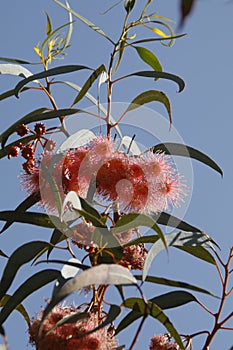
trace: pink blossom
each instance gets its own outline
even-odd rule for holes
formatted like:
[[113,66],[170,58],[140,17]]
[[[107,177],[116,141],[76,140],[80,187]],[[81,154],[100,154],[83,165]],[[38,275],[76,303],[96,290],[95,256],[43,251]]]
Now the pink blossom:
[[166,334],[162,335],[155,335],[151,338],[149,350],[179,350],[179,346],[175,343],[170,343],[170,340],[168,335]]

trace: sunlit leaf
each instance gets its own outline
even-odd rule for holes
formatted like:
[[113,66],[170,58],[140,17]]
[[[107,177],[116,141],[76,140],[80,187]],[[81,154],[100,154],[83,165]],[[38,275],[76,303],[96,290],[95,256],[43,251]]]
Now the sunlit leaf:
[[162,103],[165,107],[168,113],[170,121],[170,123],[172,122],[171,109],[170,102],[166,94],[160,91],[154,90],[148,90],[138,95],[130,104],[127,108],[126,110],[121,117],[121,119],[128,112],[140,107],[141,106],[148,103],[153,102],[158,102]]
[[210,157],[198,150],[189,146],[183,144],[175,143],[162,143],[164,144],[159,144],[151,148],[150,150],[154,152],[159,151],[163,151],[164,153],[174,155],[188,157],[195,159],[207,165],[218,172],[223,176],[223,173],[221,169]]
[[[24,318],[28,325],[29,327],[30,325],[30,318],[24,306],[23,305],[18,303],[14,309],[18,311]],[[0,300],[0,307],[4,307],[9,300],[10,300],[11,296],[7,294]],[[1,318],[1,313],[0,316]]]
[[72,107],[76,104],[85,96],[87,92],[95,81],[100,75],[101,73],[106,72],[106,69],[104,65],[102,63],[90,76],[87,80],[78,94],[74,100],[71,106]]
[[51,19],[47,12],[45,11],[46,16],[47,20],[46,34],[49,35],[50,34],[52,30],[52,26]]
[[100,28],[91,22],[87,19],[82,16],[73,10],[69,8],[70,7],[64,5],[64,4],[57,0],[54,0],[57,4],[66,10],[74,16],[76,17],[91,28],[92,30],[96,31],[96,32],[104,37],[112,43],[114,44],[114,43]]
[[76,109],[63,109],[46,112],[42,112],[47,109],[43,108],[32,112],[25,116],[19,119],[0,135],[0,139],[2,143],[2,146],[4,146],[8,138],[11,134],[15,132],[17,126],[21,124],[28,124],[32,122],[37,122],[39,121],[52,119],[74,114],[80,112],[80,110]]
[[[215,260],[211,254],[205,249],[207,248],[211,248],[212,246],[210,238],[206,234],[198,232],[173,232],[170,234],[166,235],[166,241],[168,246],[178,247],[183,250],[199,258],[212,264],[216,264]],[[164,249],[164,245],[160,241],[156,241],[148,252],[144,265],[143,272],[143,280],[145,280],[152,262],[159,252]],[[203,251],[204,247],[205,248],[204,252]],[[201,250],[200,248],[201,245]]]
[[152,78],[156,78],[154,79],[161,78],[171,80],[177,83],[179,87],[179,91],[177,92],[181,92],[184,88],[185,86],[185,82],[179,77],[173,74],[165,72],[146,71],[140,71],[138,72],[132,73],[125,76],[119,78],[115,80],[115,82],[133,76],[143,77]]
[[11,285],[13,281],[15,276],[20,268],[20,267],[29,262],[43,249],[47,247],[48,248],[49,247],[49,243],[41,241],[34,241],[25,244],[15,250],[9,258],[6,265],[4,270],[2,276],[0,283],[0,300],[1,300],[3,296],[4,296]]
[[[184,282],[167,279],[163,277],[147,276],[145,280],[145,282],[147,282],[174,287],[187,289],[202,293],[207,294],[212,296],[216,296],[215,295],[207,290],[191,284]],[[142,280],[142,276],[140,275],[134,275],[134,277],[138,280]]]
[[151,316],[156,319],[161,323],[162,323],[169,333],[175,340],[180,347],[181,350],[184,350],[184,346],[179,334],[175,328],[172,323],[160,307],[156,304],[151,301],[148,301],[146,306],[144,300],[139,298],[130,298],[125,300],[124,305],[125,307],[133,309],[136,313],[140,315],[139,317],[144,316],[146,312],[146,314]]
[[141,59],[150,66],[156,71],[162,71],[162,67],[161,64],[158,59],[154,54],[153,52],[152,52],[148,49],[144,47],[140,47],[139,46],[135,47],[136,50]]
[[72,221],[78,219],[80,216],[81,215],[72,209],[77,209],[81,210],[81,203],[79,197],[75,191],[71,191],[67,193],[67,194],[62,205],[61,220],[65,222]]
[[49,283],[57,279],[60,274],[60,272],[56,270],[50,269],[46,270],[44,270],[37,273],[25,281],[14,293],[5,304],[0,313],[0,324],[2,325],[6,320],[13,310],[25,299],[31,294]]
[[[35,80],[40,79],[41,79],[56,75],[65,74],[81,70],[86,69],[90,69],[89,67],[81,65],[67,65],[65,66],[61,66],[54,68],[49,69],[45,71],[40,72],[29,76],[22,80],[16,85],[14,93],[17,98],[22,88],[28,83]],[[0,73],[1,71],[1,64],[0,66]]]
[[[28,78],[33,75],[32,74],[29,70],[22,66],[17,64],[12,64],[8,63],[10,64],[0,64],[0,74],[6,74],[18,76],[25,78]],[[37,78],[33,79],[31,80],[37,80],[35,79]]]
[[100,264],[102,265],[95,266],[89,269],[84,271],[80,274],[70,280],[60,289],[56,295],[54,295],[51,301],[47,306],[45,310],[42,318],[42,322],[43,322],[52,309],[52,308],[69,295],[78,290],[85,287],[90,286],[94,284],[109,285],[114,285],[137,284],[136,280],[133,276],[129,270],[119,265],[113,264]]
[[96,136],[93,132],[87,129],[81,129],[70,136],[62,143],[57,152],[64,152],[68,150],[77,148],[85,145],[97,137]]

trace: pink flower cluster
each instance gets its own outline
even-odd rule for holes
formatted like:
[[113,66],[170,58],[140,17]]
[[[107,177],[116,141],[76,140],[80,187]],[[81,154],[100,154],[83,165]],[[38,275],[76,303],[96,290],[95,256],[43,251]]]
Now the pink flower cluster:
[[175,342],[171,343],[170,342],[169,336],[166,334],[162,335],[154,335],[151,339],[149,350],[179,350],[179,346]]
[[105,200],[109,203],[118,203],[122,212],[158,212],[168,209],[170,205],[176,206],[182,201],[185,194],[185,187],[172,161],[170,156],[160,153],[148,152],[140,156],[132,156],[123,153],[115,149],[115,142],[105,137],[97,137],[87,145],[77,149],[67,151],[65,155],[61,155],[51,156],[51,154],[46,153],[37,166],[32,170],[31,174],[24,175],[24,185],[30,194],[33,192],[41,192],[44,205],[51,209],[55,208],[54,194],[51,188],[51,181],[48,181],[48,177],[44,170],[46,167],[50,174],[62,199],[70,191],[74,191],[80,196],[85,198],[89,188],[91,180],[95,179],[96,183],[96,194],[101,200]]
[[59,305],[53,309],[44,322],[41,336],[38,335],[40,325],[40,321],[42,316],[42,310],[37,320],[33,320],[32,324],[29,330],[30,336],[30,342],[35,345],[37,350],[75,350],[79,349],[86,350],[111,350],[117,347],[117,341],[113,336],[111,326],[102,328],[95,332],[80,338],[75,338],[79,335],[90,331],[99,325],[97,313],[90,313],[89,318],[82,319],[75,323],[70,323],[64,324],[49,332],[56,324],[59,321],[66,317],[78,312],[78,309],[68,306],[63,307]]

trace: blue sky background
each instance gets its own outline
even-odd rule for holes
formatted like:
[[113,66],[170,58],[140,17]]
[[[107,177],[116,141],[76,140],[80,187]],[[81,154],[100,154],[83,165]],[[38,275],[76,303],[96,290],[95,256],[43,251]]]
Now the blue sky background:
[[[154,82],[147,79],[130,79],[120,85],[115,91],[113,97],[115,102],[129,102],[141,91],[154,88],[165,91],[172,103],[174,125],[186,143],[208,154],[221,166],[224,172],[223,178],[205,165],[193,160],[194,188],[189,206],[184,219],[211,235],[221,245],[223,258],[227,257],[232,241],[232,198],[233,194],[232,137],[233,124],[232,111],[233,85],[233,23],[232,19],[233,1],[208,0],[197,1],[193,12],[180,32],[187,33],[186,37],[177,40],[171,49],[157,43],[148,45],[161,61],[164,70],[181,76],[186,81],[186,88],[181,94],[177,94],[177,87],[173,82],[163,81]],[[43,41],[46,23],[43,9],[51,15],[54,28],[67,22],[67,13],[51,0],[30,1],[26,0],[19,1],[9,0],[1,4],[0,21],[0,56],[24,59],[35,62],[37,58],[33,48],[39,41]],[[180,280],[199,285],[217,294],[220,294],[218,277],[215,268],[185,254],[171,249],[168,259],[165,253],[161,253],[155,260],[152,267],[154,275]],[[80,64],[96,67],[103,63],[108,63],[111,50],[110,44],[80,22],[76,22],[70,48],[66,59],[59,64]],[[115,2],[109,0],[95,1],[91,0],[79,1],[69,0],[72,8],[99,26],[110,36],[116,38],[124,13],[120,6],[106,15],[99,14]],[[24,199],[25,194],[21,191],[19,178],[21,158],[1,161],[0,184],[1,192],[0,210],[12,209]],[[29,92],[21,95],[19,100],[13,97],[1,103],[0,116],[0,125],[2,131],[18,118],[41,106],[49,106],[46,98],[37,93]],[[179,331],[185,334],[212,327],[212,319],[198,306],[191,303],[178,309],[167,312]],[[31,240],[45,240],[50,238],[51,231],[19,224],[15,224],[0,237],[0,248],[9,255],[20,245]],[[26,324],[20,315],[14,312],[5,325],[11,350],[29,349]],[[45,299],[50,297],[51,285],[31,296],[24,303],[31,317],[38,312]],[[159,14],[179,21],[179,1],[157,1],[152,7]],[[135,349],[146,349],[151,335],[165,331],[155,320],[148,320]],[[134,52],[128,53],[119,74],[148,69],[139,59]],[[211,350],[229,350],[233,343],[232,332],[220,332],[211,346]],[[76,94],[66,88],[56,89],[56,99],[60,108],[67,108]],[[25,266],[19,273],[10,291],[11,293],[29,275],[37,271],[36,267]],[[0,93],[12,88],[20,79],[12,76],[0,76]],[[137,322],[120,335],[120,344],[129,343],[136,330]],[[196,293],[197,297],[215,312],[219,301]],[[155,285],[146,289],[146,296],[150,298],[167,290]],[[65,78],[81,85],[86,75],[82,73],[76,73]],[[194,344],[194,349],[199,350],[204,340],[200,337]],[[152,108],[165,115],[164,108],[155,103]],[[229,298],[225,314],[233,308],[232,298]],[[37,66],[28,67],[35,72],[41,69]],[[5,260],[1,257],[1,269],[5,264]]]

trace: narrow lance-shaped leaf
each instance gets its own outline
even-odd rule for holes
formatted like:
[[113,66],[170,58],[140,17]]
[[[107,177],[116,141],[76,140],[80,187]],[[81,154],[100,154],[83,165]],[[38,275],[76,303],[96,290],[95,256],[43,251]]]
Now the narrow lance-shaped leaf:
[[[27,79],[28,78],[31,76],[32,76],[32,72],[29,71],[29,70],[22,66],[17,64],[12,64],[8,63],[10,64],[0,64],[0,74],[6,74],[18,76],[22,77]],[[35,79],[37,78],[33,79],[31,80],[37,80]]]
[[[10,89],[12,90],[9,90],[1,94],[0,95],[0,101],[1,101],[8,98],[12,96],[14,96],[14,89]],[[21,92],[23,92],[31,89],[29,87],[25,87],[23,88],[22,88]]]
[[12,58],[0,57],[0,61],[8,62],[9,63],[24,64],[32,64],[31,62],[20,59]]
[[[17,310],[23,317],[27,323],[27,324],[30,328],[30,318],[24,306],[23,305],[18,303],[15,308],[15,310]],[[11,297],[11,296],[7,294],[1,299],[0,303],[0,307],[4,307]],[[1,347],[0,349],[1,350]]]
[[124,7],[127,13],[130,13],[132,10],[135,4],[135,0],[125,0]]
[[173,216],[172,215],[165,212],[160,212],[162,213],[156,213],[150,214],[155,221],[159,224],[167,226],[172,227],[179,229],[183,231],[197,232],[201,232],[202,231],[198,228],[191,225],[177,217]]
[[157,233],[159,238],[161,239],[163,243],[165,248],[167,248],[167,245],[166,240],[160,228],[157,224],[155,220],[148,215],[144,214],[128,214],[123,216],[122,217],[122,218],[116,222],[116,224],[113,230],[112,229],[113,234],[121,233],[140,226],[148,227],[152,229]]
[[[205,249],[204,254],[203,251],[204,247],[208,248],[212,247],[211,240],[206,234],[197,232],[174,232],[166,236],[167,245],[181,248],[187,252],[195,256],[212,264],[216,264],[215,260],[211,254]],[[153,244],[153,245],[149,251],[146,258],[144,265],[143,272],[143,280],[145,280],[149,269],[153,260],[158,253],[163,249],[163,245],[158,241]],[[190,249],[191,246],[194,249]]]
[[181,350],[184,350],[184,346],[179,334],[175,328],[170,320],[159,306],[151,301],[148,301],[146,306],[144,301],[145,300],[143,300],[139,298],[130,298],[125,300],[124,305],[124,306],[132,309],[142,316],[146,313],[156,319],[161,323],[162,323],[169,333],[175,340],[179,346]]
[[49,243],[41,241],[33,241],[35,242],[31,242],[27,243],[16,249],[10,257],[3,272],[2,277],[0,283],[0,301],[2,298],[6,293],[8,289],[11,285],[20,267],[32,260],[41,250],[47,247],[49,247]]
[[70,280],[60,289],[56,295],[54,295],[51,301],[48,305],[45,310],[42,318],[42,322],[43,322],[52,309],[52,308],[69,295],[79,289],[95,284],[109,285],[136,284],[136,280],[133,276],[129,270],[119,265],[113,264],[100,264],[102,265],[95,266],[83,272]]
[[[24,212],[31,207],[37,203],[40,199],[40,194],[38,193],[34,193],[29,196],[22,202],[19,204],[15,210],[17,212]],[[1,229],[0,233],[2,233],[11,226],[14,221],[10,220],[11,221],[7,221],[3,228]]]
[[125,115],[125,114],[145,104],[152,102],[158,102],[162,103],[165,107],[168,113],[170,121],[170,123],[172,123],[172,119],[170,102],[166,94],[160,91],[154,90],[148,90],[138,95],[130,104],[126,110],[122,115],[120,118],[121,120]]
[[186,35],[187,34],[179,34],[181,35],[168,36],[164,38],[148,38],[144,39],[136,40],[131,43],[131,45],[146,43],[157,41],[165,42],[169,40],[170,41],[175,39],[180,38]]
[[25,281],[14,293],[4,306],[0,313],[0,325],[2,325],[6,320],[13,310],[24,300],[30,295],[34,292],[41,288],[49,283],[50,283],[58,278],[60,274],[60,271],[51,269],[47,269],[49,270],[44,270],[37,273]]
[[136,50],[141,59],[150,66],[156,71],[162,71],[162,67],[161,64],[158,59],[154,54],[154,53],[149,50],[149,49],[142,47],[136,46],[138,47],[135,47]]
[[24,86],[28,83],[34,80],[41,79],[56,75],[65,74],[81,70],[86,69],[92,69],[88,67],[81,65],[67,65],[65,66],[61,66],[54,68],[49,69],[45,71],[40,72],[33,75],[31,75],[22,80],[16,85],[15,90],[15,96],[18,97],[19,93]]
[[126,75],[115,80],[114,82],[116,82],[129,77],[134,76],[151,78],[155,78],[156,79],[161,78],[171,80],[177,83],[179,87],[179,92],[183,91],[183,90],[185,86],[185,82],[179,77],[173,74],[165,72],[146,71],[138,71],[140,72],[136,72]]
[[2,146],[4,146],[9,136],[15,132],[17,126],[21,124],[28,124],[32,122],[37,122],[39,121],[52,119],[74,114],[80,112],[80,110],[76,109],[62,109],[49,112],[42,112],[46,109],[42,108],[44,109],[41,109],[40,113],[37,114],[38,110],[34,111],[34,112],[27,115],[18,120],[0,135],[0,139],[2,143]]
[[64,4],[57,0],[54,0],[58,5],[65,9],[84,23],[89,26],[92,30],[96,31],[96,32],[104,37],[108,40],[113,44],[115,43],[101,30],[101,29],[90,21],[79,14],[73,10],[69,8],[70,7],[64,5]]
[[46,33],[48,36],[50,34],[52,30],[52,26],[51,19],[47,12],[45,11],[46,16],[47,20]]
[[90,76],[85,83],[79,93],[74,100],[71,106],[72,107],[76,104],[85,96],[87,92],[95,81],[100,75],[102,72],[106,72],[106,69],[104,65],[102,63]]
[[155,153],[157,151],[163,151],[164,153],[174,155],[188,157],[195,159],[205,164],[218,172],[223,176],[223,173],[221,169],[210,157],[198,150],[192,147],[183,144],[175,143],[164,143],[162,144],[158,144],[150,149],[152,151]]
[[49,259],[49,257],[55,245],[65,240],[66,238],[67,240],[67,236],[65,236],[62,232],[57,229],[55,229],[52,234],[50,241],[50,248],[48,250],[47,255],[47,259]]
[[[149,276],[147,276],[145,280],[145,282],[147,282],[174,287],[187,289],[202,293],[207,294],[212,296],[216,296],[215,295],[207,290],[191,284],[185,282],[172,280],[171,279],[167,279],[163,277]],[[134,275],[134,276],[137,280],[141,280],[143,279],[141,275]]]

